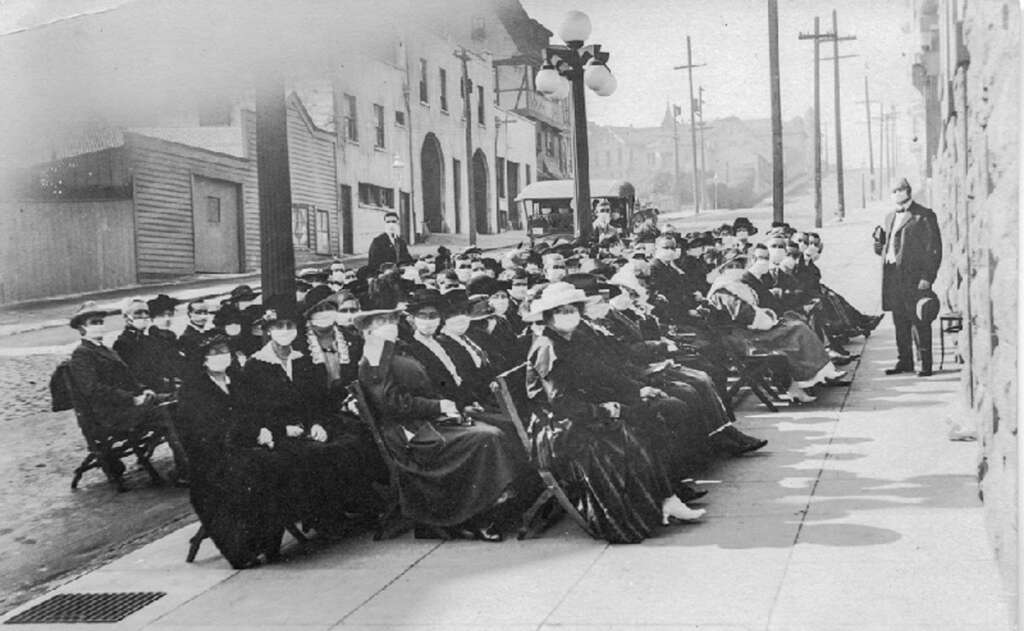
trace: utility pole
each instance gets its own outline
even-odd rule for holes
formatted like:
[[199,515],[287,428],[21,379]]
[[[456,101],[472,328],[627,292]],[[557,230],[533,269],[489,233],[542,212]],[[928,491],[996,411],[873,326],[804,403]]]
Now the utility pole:
[[693,186],[694,206],[695,214],[699,214],[701,203],[697,179],[697,146],[694,104],[694,99],[692,73],[693,68],[703,66],[706,64],[693,64],[692,59],[691,37],[687,35],[687,65],[675,66],[674,70],[686,69],[688,72],[690,106],[692,156],[693,174]]
[[876,193],[880,193],[881,189],[880,184],[876,184],[875,177],[871,120],[872,116],[871,109],[871,105],[872,101],[870,100],[867,74],[865,74],[864,81],[864,87],[865,99],[863,102],[866,108],[867,130],[867,135],[869,155],[869,171],[871,187],[871,195],[874,200]]
[[778,0],[768,0],[769,52],[771,99],[771,114],[773,170],[773,221],[784,222],[783,196],[784,190],[783,153],[780,80],[778,38]]
[[887,155],[885,115],[884,103],[879,103],[880,109],[880,113],[878,117],[879,123],[879,181],[880,197],[883,191],[888,191],[889,180],[888,173],[888,168],[889,159]]
[[294,306],[296,298],[294,246],[292,240],[292,200],[291,196],[287,128],[287,109],[283,77],[271,76],[261,81],[256,91],[256,109],[257,163],[261,265],[261,284],[264,297],[282,300],[286,306]]
[[838,217],[841,222],[845,217],[845,204],[844,181],[842,149],[841,119],[840,106],[840,92],[839,53],[838,48],[839,40],[836,9],[832,11],[833,45],[834,81],[834,103],[836,123],[836,156]]
[[822,149],[821,145],[820,98],[820,55],[819,51],[821,38],[820,27],[820,19],[816,16],[814,20],[814,32],[810,35],[799,34],[799,39],[813,39],[814,57],[813,69],[814,79],[814,96],[813,119],[814,134],[813,141],[814,165],[814,224],[816,228],[822,228],[822,164],[821,155]]
[[471,99],[473,91],[468,72],[469,53],[464,47],[456,50],[455,55],[461,62],[462,74],[463,104],[465,124],[465,152],[466,180],[469,240],[470,246],[476,245],[477,238],[476,221],[476,210],[473,206],[475,192],[472,162],[472,116]]
[[703,86],[698,86],[698,108],[697,110],[699,118],[698,127],[699,132],[700,154],[700,172],[699,179],[701,191],[701,198],[705,199],[705,178],[706,168],[705,145],[704,138],[705,124],[703,120],[703,106],[704,102],[703,97]]

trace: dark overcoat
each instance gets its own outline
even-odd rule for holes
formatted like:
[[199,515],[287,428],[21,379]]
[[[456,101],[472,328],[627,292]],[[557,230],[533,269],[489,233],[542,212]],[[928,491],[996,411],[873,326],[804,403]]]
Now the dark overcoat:
[[[933,211],[913,201],[907,211],[910,215],[899,229],[893,229],[897,214],[894,210],[885,217],[883,240],[875,242],[875,252],[883,257],[882,306],[884,311],[903,310],[912,310],[919,294],[918,283],[923,280],[933,283],[942,260],[942,247],[941,236],[936,217]],[[890,242],[894,244],[895,264],[884,264],[884,258]]]

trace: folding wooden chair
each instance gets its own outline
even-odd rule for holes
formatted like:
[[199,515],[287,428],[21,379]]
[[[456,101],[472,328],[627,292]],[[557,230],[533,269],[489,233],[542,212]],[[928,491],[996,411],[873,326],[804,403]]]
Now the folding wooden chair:
[[[198,530],[189,540],[189,548],[186,559],[186,563],[193,563],[203,541],[209,537],[204,525],[200,524]],[[299,543],[304,543],[309,540],[293,522],[284,527]]]
[[139,465],[146,470],[153,484],[161,485],[164,481],[151,462],[152,455],[157,446],[166,440],[163,434],[156,429],[144,428],[120,432],[115,432],[103,427],[98,423],[94,413],[74,383],[69,365],[68,359],[57,368],[70,395],[76,419],[87,445],[88,453],[79,466],[75,469],[71,484],[72,490],[76,490],[84,473],[93,469],[101,469],[111,484],[120,492],[125,492],[127,488],[124,482],[125,465],[120,461],[127,456],[134,455]]
[[[774,352],[750,349],[745,354],[735,353],[723,342],[719,345],[723,351],[723,361],[727,362],[731,374],[725,396],[727,407],[733,411],[748,392],[753,393],[771,412],[778,412],[776,405],[782,398],[772,383],[772,377],[777,374],[782,374],[788,369],[785,356]],[[728,334],[732,327],[718,325],[710,327],[712,331],[721,338]]]
[[396,458],[384,438],[377,420],[370,409],[359,381],[353,381],[347,388],[354,400],[358,411],[360,420],[367,425],[382,458],[387,466],[389,474],[389,500],[388,506],[379,519],[377,530],[374,536],[375,541],[397,537],[413,528],[413,523],[402,516],[398,492],[398,469]]
[[[536,469],[545,486],[544,490],[525,513],[518,534],[520,540],[536,535],[550,527],[560,516],[560,511],[565,511],[591,538],[596,536],[551,470],[551,464],[547,454],[543,449],[534,453],[531,440],[519,411],[526,408],[527,397],[525,389],[526,375],[525,363],[496,376],[491,386],[502,411],[512,422],[525,451]],[[553,499],[555,503],[548,512],[545,518],[538,520],[539,516],[543,514],[543,509],[551,504]]]

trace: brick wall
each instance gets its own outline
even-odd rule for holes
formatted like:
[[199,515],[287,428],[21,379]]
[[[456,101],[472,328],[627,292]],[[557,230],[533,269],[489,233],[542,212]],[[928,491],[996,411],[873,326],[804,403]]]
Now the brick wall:
[[[1018,248],[1020,88],[1020,19],[1016,2],[957,2],[962,11],[963,41],[967,56],[960,54],[960,63],[949,69],[949,82],[938,98],[948,100],[928,195],[941,220],[945,246],[943,277],[948,283],[945,300],[964,315],[965,327],[959,338],[959,349],[965,361],[961,384],[964,407],[974,418],[979,431],[978,473],[979,491],[985,505],[989,533],[1009,592],[1017,594],[1017,538],[1018,460],[1017,437],[1017,322]],[[943,46],[955,48],[955,35]],[[942,51],[954,60],[957,50]],[[947,5],[941,9],[955,11],[959,7]]]

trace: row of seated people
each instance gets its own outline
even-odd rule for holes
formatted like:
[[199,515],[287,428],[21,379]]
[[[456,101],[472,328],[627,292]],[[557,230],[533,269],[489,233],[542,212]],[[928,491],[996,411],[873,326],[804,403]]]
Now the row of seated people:
[[[174,359],[156,358],[153,344],[133,362],[137,393],[148,383],[181,384],[175,423],[190,454],[193,504],[212,538],[233,564],[244,566],[276,553],[283,527],[296,520],[331,537],[355,516],[372,516],[382,503],[374,492],[388,477],[370,438],[344,405],[345,385],[358,377],[375,414],[390,431],[385,433],[399,466],[398,494],[404,516],[420,524],[445,529],[449,535],[497,539],[503,523],[537,491],[537,479],[487,386],[495,375],[527,360],[527,387],[535,448],[547,449],[594,533],[611,541],[638,542],[667,520],[700,518],[701,512],[685,505],[703,493],[681,484],[717,457],[744,454],[765,444],[735,429],[713,373],[717,365],[708,346],[730,336],[705,336],[706,309],[741,323],[743,316],[709,287],[709,299],[696,305],[674,285],[697,282],[676,263],[679,244],[660,239],[649,262],[643,248],[626,249],[620,241],[597,248],[572,244],[558,252],[514,251],[496,262],[471,253],[455,258],[455,268],[469,271],[454,277],[422,260],[401,270],[385,269],[367,283],[353,280],[341,291],[327,281],[306,290],[297,313],[285,304],[249,305],[256,293],[239,287],[217,312],[209,329],[210,308],[202,302],[187,305],[188,325],[179,338],[166,326],[177,305],[165,297],[128,306],[124,339],[164,339]],[[378,305],[367,289],[376,280],[395,285],[396,305]],[[794,345],[822,345],[819,337],[800,331]],[[670,265],[680,281],[662,279],[661,264]],[[762,335],[762,331],[740,326],[729,335]],[[827,355],[808,365],[817,374],[829,363]],[[92,342],[82,326],[83,346]],[[810,350],[796,347],[792,359]],[[793,328],[808,325],[794,317]],[[770,328],[791,326],[778,320]]]

